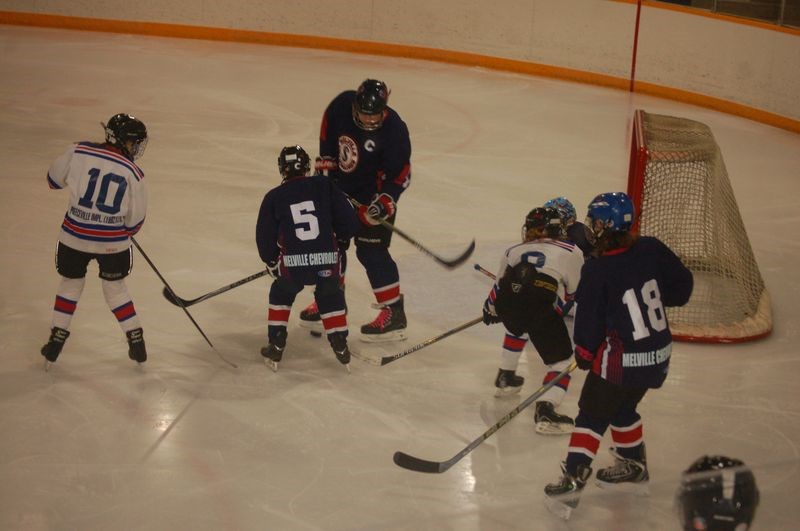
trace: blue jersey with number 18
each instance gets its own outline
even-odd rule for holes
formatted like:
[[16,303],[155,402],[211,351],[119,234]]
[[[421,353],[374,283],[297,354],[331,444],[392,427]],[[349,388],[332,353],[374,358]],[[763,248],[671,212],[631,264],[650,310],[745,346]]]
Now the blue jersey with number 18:
[[653,237],[641,236],[628,248],[614,250],[584,264],[576,296],[577,308],[574,326],[574,337],[576,352],[579,356],[594,360],[592,371],[612,383],[626,386],[656,388],[661,386],[667,374],[671,352],[672,339],[665,310],[666,306],[683,306],[689,299],[693,286],[693,275],[664,243]]

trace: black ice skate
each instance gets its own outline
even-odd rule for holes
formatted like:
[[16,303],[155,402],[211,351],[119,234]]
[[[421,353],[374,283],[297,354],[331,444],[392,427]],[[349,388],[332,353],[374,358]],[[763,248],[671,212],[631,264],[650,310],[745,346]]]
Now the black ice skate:
[[351,354],[345,336],[339,332],[329,334],[328,338],[334,353],[338,361],[345,366],[345,369],[350,373],[349,362],[350,364]]
[[147,356],[144,339],[143,338],[143,328],[137,328],[126,333],[129,349],[128,355],[130,359],[140,364],[145,362],[147,360]]
[[390,305],[384,305],[378,306],[380,312],[376,318],[371,322],[361,327],[361,340],[367,342],[382,342],[403,340],[407,339],[405,332],[407,326],[407,322],[404,310],[404,302],[402,294],[398,301]]
[[316,301],[314,301],[301,312],[300,315],[300,326],[309,330],[312,335],[320,338],[324,330],[319,311]]
[[649,474],[647,468],[645,450],[644,445],[642,445],[641,454],[641,459],[637,460],[623,457],[619,454],[616,448],[609,448],[610,452],[615,459],[615,464],[609,467],[598,470],[596,477],[596,483],[600,488],[612,489],[644,496],[649,495]]
[[566,415],[562,415],[556,412],[552,403],[548,401],[540,401],[535,403],[535,410],[534,419],[536,432],[541,434],[550,435],[568,434],[572,432],[574,428],[574,420]]
[[50,364],[56,361],[63,347],[66,340],[70,334],[68,330],[57,327],[53,327],[47,343],[40,350],[41,355],[45,357],[45,370],[48,370]]
[[286,343],[287,333],[285,330],[279,330],[275,335],[274,339],[270,340],[266,347],[262,348],[260,352],[264,359],[265,364],[275,372],[278,370],[278,364],[281,360]]
[[562,472],[562,476],[559,481],[549,484],[545,487],[545,503],[548,509],[554,514],[567,521],[571,515],[572,510],[576,508],[580,500],[580,494],[591,475],[592,469],[586,465],[579,465],[576,473],[574,476],[566,472],[566,463],[562,462],[561,466]]
[[499,369],[496,377],[495,384],[496,389],[495,396],[500,397],[507,396],[519,393],[524,383],[524,377],[517,375],[514,370],[509,370]]

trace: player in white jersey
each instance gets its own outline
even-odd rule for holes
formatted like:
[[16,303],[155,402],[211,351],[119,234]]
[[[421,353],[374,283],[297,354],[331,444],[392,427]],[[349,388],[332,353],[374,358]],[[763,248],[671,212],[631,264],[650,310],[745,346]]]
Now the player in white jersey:
[[[550,382],[569,365],[573,349],[568,330],[559,311],[558,301],[571,301],[577,288],[584,255],[576,245],[560,240],[561,224],[559,213],[555,209],[539,207],[529,211],[522,229],[522,243],[510,247],[502,257],[496,281],[484,304],[484,322],[488,324],[502,322],[507,330],[503,343],[500,367],[495,381],[496,397],[519,392],[525,379],[516,374],[519,359],[529,339],[548,368],[542,383]],[[536,404],[534,419],[536,432],[544,434],[570,433],[574,426],[573,419],[554,410],[561,403],[569,385],[570,377],[566,376],[544,394]]]
[[147,198],[143,171],[133,162],[144,153],[147,143],[147,129],[140,120],[127,114],[116,114],[104,125],[105,143],[79,142],[70,146],[51,166],[48,172],[47,181],[51,189],[70,189],[70,203],[63,220],[56,252],[56,269],[62,278],[55,299],[50,338],[40,351],[46,359],[46,367],[57,359],[69,334],[69,327],[84,287],[88,262],[97,259],[104,298],[128,338],[129,358],[141,364],[147,357],[141,325],[124,280],[132,269],[132,254],[130,237],[138,232],[144,223],[147,205]]

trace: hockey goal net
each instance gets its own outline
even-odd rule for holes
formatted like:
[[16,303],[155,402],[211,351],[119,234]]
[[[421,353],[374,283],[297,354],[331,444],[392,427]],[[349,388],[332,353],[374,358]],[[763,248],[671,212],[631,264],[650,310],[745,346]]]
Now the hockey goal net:
[[636,110],[634,115],[628,193],[636,206],[638,233],[657,237],[673,250],[693,273],[695,285],[688,305],[667,310],[673,337],[678,340],[718,343],[747,341],[767,336],[772,330],[771,304],[742,221],[720,150],[708,126],[692,120]]

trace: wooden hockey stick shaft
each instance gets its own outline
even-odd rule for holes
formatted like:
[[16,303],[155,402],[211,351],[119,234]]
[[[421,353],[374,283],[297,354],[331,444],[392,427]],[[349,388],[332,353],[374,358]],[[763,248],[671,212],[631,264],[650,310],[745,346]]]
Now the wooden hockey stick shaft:
[[[467,260],[472,254],[475,248],[475,242],[474,238],[467,247],[458,257],[451,259],[446,259],[442,257],[430,250],[417,240],[406,233],[391,223],[382,219],[377,220],[380,225],[391,231],[396,233],[420,251],[433,259],[438,263],[443,266],[450,269],[457,267]],[[352,197],[347,196],[348,200],[356,207],[364,206]]]
[[[220,359],[229,365],[234,368],[239,368],[236,364],[228,360],[220,354],[195,320],[184,306],[179,305],[184,312],[205,340]],[[174,292],[164,277],[160,273],[155,265],[141,247],[134,237],[131,237],[131,241],[164,285],[174,297]]]
[[228,291],[269,274],[269,270],[264,270],[259,272],[227,285],[212,291],[194,299],[187,300],[176,295],[171,289],[166,286],[163,290],[163,295],[171,304],[178,306],[188,307]]
[[403,468],[417,472],[432,473],[440,473],[445,472],[511,420],[576,368],[576,362],[573,362],[553,379],[541,387],[477,438],[448,460],[442,461],[432,461],[423,459],[398,451],[393,456],[394,463]]

